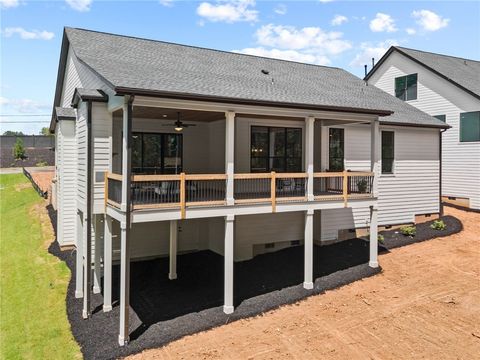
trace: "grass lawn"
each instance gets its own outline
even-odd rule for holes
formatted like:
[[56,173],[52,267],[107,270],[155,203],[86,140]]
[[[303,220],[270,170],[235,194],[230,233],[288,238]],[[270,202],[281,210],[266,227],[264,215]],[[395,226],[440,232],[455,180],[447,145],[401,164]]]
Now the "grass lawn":
[[72,359],[81,358],[80,350],[71,333],[67,317],[65,300],[70,271],[65,264],[46,251],[54,236],[45,207],[45,202],[34,190],[22,173],[11,175],[0,175],[0,359]]

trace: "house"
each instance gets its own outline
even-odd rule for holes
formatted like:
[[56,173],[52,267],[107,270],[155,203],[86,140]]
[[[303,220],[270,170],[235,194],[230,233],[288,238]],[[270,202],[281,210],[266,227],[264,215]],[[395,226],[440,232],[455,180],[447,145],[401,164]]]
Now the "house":
[[447,123],[452,128],[442,134],[442,167],[441,176],[443,200],[449,202],[474,209],[480,209],[480,61],[473,60],[415,50],[396,46],[392,46],[368,74],[365,79],[368,83],[376,86],[390,94]]
[[447,125],[341,69],[265,58],[66,27],[63,37],[51,129],[56,133],[58,213],[58,240],[61,246],[75,246],[77,251],[76,296],[83,299],[83,318],[89,318],[91,291],[99,293],[103,275],[104,311],[111,311],[112,261],[120,262],[120,309],[119,344],[128,342],[130,261],[162,256],[170,257],[169,279],[176,279],[176,254],[207,249],[224,256],[224,312],[233,313],[233,263],[267,252],[304,243],[304,288],[313,289],[313,245],[357,236],[356,231],[370,234],[370,266],[377,267],[377,227],[415,222],[416,217],[439,213],[439,134]]

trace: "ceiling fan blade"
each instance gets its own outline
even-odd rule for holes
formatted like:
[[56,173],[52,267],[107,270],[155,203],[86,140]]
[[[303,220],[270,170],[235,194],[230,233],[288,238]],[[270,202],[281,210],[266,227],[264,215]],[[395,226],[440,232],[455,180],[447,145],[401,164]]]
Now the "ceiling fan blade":
[[177,125],[175,124],[162,124],[162,126],[167,126],[171,127]]
[[198,124],[183,123],[182,122],[182,126],[187,127],[195,126]]

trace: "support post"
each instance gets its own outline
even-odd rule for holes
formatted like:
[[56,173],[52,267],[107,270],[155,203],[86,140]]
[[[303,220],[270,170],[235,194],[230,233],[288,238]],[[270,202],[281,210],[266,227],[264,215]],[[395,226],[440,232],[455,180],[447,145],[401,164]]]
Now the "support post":
[[370,253],[369,266],[373,268],[377,268],[378,266],[378,221],[377,216],[378,218],[378,212],[376,206],[370,206],[370,232],[369,251]]
[[227,175],[226,194],[226,201],[227,205],[234,205],[234,152],[235,130],[235,113],[228,110],[225,114],[226,124],[225,133],[226,136],[225,141],[225,171]]
[[314,131],[315,119],[313,116],[305,117],[306,128],[305,143],[305,170],[307,173],[307,201],[314,201],[314,191],[313,193],[314,185]]
[[91,316],[90,308],[91,288],[91,243],[88,238],[91,233],[88,230],[89,224],[86,213],[83,213],[83,247],[84,261],[83,268],[84,272],[83,279],[84,277],[83,300],[83,305],[82,316],[85,320]]
[[169,262],[169,279],[172,280],[177,279],[177,249],[178,231],[178,227],[177,220],[170,220],[170,246],[169,257],[170,255]]
[[305,213],[305,219],[304,242],[304,280],[303,287],[308,290],[313,289],[313,220],[314,210],[307,210]]
[[78,212],[76,221],[77,223],[77,227],[76,250],[76,275],[75,298],[83,298],[83,290],[84,256],[83,249],[84,245],[83,244],[84,240],[83,233],[82,216],[80,212]]
[[107,312],[112,310],[112,219],[109,215],[105,215],[104,224],[104,296],[103,311]]
[[125,221],[121,221],[121,239],[120,262],[120,326],[118,340],[120,346],[126,345],[129,341],[129,311],[130,289],[130,252],[129,235],[131,224],[131,200],[130,196],[131,180],[131,154],[132,132],[132,107],[133,97],[125,96],[125,101],[123,109],[123,147],[122,151],[123,155],[122,168],[122,204],[125,210]]
[[93,293],[98,295],[101,291],[101,252],[103,240],[102,230],[97,222],[97,215],[93,215],[93,220],[95,244],[94,249],[95,249],[94,258],[94,276]]
[[225,218],[225,228],[224,251],[224,259],[225,263],[224,274],[224,305],[223,310],[225,314],[229,314],[233,313],[234,309],[233,298],[233,286],[234,276],[233,272],[234,264],[234,215],[227,215]]

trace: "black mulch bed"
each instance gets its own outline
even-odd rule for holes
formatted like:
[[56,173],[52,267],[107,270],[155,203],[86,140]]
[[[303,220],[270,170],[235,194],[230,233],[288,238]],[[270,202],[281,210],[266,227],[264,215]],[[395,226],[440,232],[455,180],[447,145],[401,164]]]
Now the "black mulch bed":
[[406,236],[400,233],[400,230],[392,230],[380,232],[384,237],[384,241],[382,245],[383,251],[423,241],[439,237],[442,237],[454,234],[462,231],[463,227],[461,221],[454,217],[449,215],[440,218],[446,224],[446,228],[443,230],[435,230],[430,227],[434,220],[419,224],[416,225],[416,235],[413,237]]
[[[235,263],[234,272],[235,313],[229,315],[223,314],[223,257],[209,251],[204,251],[178,256],[177,265],[178,280],[168,281],[168,258],[131,263],[131,274],[130,343],[124,347],[118,346],[119,312],[118,302],[119,292],[119,266],[113,266],[113,310],[107,313],[102,312],[102,294],[92,294],[92,319],[82,320],[82,299],[74,298],[75,280],[75,251],[61,251],[57,242],[52,243],[48,251],[67,263],[73,274],[67,292],[67,313],[74,337],[79,344],[85,359],[106,359],[122,357],[150,348],[161,347],[179,338],[244,318],[257,315],[285,304],[289,304],[305,298],[379,273],[381,268],[373,269],[368,266],[369,254],[369,243],[359,238],[330,245],[314,248],[314,290],[303,290],[303,246],[292,247],[273,253],[258,256],[251,260]],[[457,219],[449,216],[443,218],[447,225],[447,232],[431,233],[421,225],[417,227],[418,236],[414,238],[402,239],[384,232],[386,247],[380,247],[382,251],[439,235],[444,236],[460,230],[462,225]],[[49,212],[54,226],[56,213],[50,208]]]

